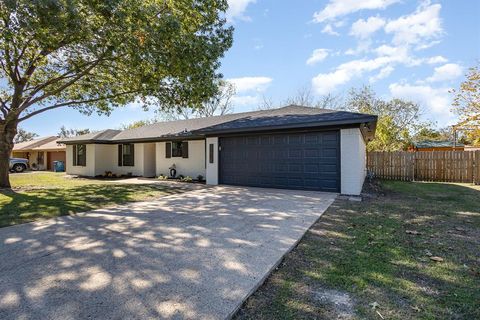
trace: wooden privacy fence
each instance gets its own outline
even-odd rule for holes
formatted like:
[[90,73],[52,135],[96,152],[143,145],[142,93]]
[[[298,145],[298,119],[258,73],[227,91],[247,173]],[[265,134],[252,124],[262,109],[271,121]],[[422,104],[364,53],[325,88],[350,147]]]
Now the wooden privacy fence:
[[367,168],[370,175],[378,178],[385,179],[411,181],[462,182],[480,184],[480,151],[433,151],[431,152],[369,152],[367,155]]

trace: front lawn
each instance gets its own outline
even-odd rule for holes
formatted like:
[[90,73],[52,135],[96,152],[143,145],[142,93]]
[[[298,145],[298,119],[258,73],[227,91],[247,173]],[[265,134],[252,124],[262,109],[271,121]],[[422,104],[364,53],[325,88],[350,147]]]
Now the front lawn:
[[480,187],[463,184],[416,183],[385,181],[370,187],[372,196],[361,202],[337,200],[318,221],[266,282],[244,305],[234,319],[468,319],[480,319]]
[[0,227],[3,227],[35,220],[54,217],[86,211],[106,206],[134,201],[145,200],[181,191],[181,190],[157,185],[122,184],[108,181],[74,178],[67,177],[64,173],[40,172],[21,174],[14,174],[10,175],[12,190],[0,190]]

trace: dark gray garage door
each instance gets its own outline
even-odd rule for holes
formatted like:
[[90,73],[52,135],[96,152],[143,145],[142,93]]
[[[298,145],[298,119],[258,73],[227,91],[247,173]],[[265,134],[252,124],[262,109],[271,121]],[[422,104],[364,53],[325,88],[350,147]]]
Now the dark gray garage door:
[[340,155],[339,146],[340,142],[339,131],[329,131],[327,132],[295,133],[233,137],[220,138],[220,183],[234,185],[313,190],[339,192],[340,186]]

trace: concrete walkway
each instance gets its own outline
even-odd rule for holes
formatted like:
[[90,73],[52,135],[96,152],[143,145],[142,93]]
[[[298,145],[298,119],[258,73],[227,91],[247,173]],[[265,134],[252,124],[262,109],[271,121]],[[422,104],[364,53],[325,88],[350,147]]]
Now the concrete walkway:
[[72,217],[65,217],[38,223],[32,223],[0,229],[0,319],[225,319],[232,315],[248,295],[252,293],[284,254],[294,245],[334,200],[335,194],[299,191],[227,187],[219,186],[168,196],[155,201],[136,203],[112,209],[103,209]]

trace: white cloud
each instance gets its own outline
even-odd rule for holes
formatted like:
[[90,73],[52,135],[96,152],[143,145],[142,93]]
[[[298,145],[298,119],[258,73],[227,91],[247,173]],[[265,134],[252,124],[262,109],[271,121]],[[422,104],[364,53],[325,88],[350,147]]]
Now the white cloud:
[[390,5],[394,3],[401,1],[399,0],[330,0],[329,2],[323,10],[314,13],[313,22],[319,23],[330,20],[334,20],[338,17],[346,15],[360,10],[371,9],[384,9]]
[[433,64],[444,63],[448,61],[449,60],[442,56],[435,56],[427,59],[427,63],[429,64]]
[[231,83],[234,84],[236,91],[236,95],[232,98],[232,102],[235,107],[256,106],[260,104],[261,100],[262,93],[267,89],[273,80],[272,78],[260,76],[261,77],[246,77],[226,79]]
[[426,79],[429,82],[433,82],[446,81],[454,79],[462,75],[463,70],[461,66],[457,64],[451,63],[434,68],[434,74]]
[[228,0],[229,7],[226,13],[227,21],[232,22],[236,19],[244,20],[249,21],[250,19],[249,17],[244,15],[245,12],[249,4],[254,3],[257,1],[255,0]]
[[330,93],[334,91],[337,87],[346,83],[350,80],[352,76],[348,73],[348,71],[344,69],[337,69],[336,71],[329,73],[323,73],[318,75],[312,79],[312,86],[315,92],[320,95],[325,95]]
[[339,36],[340,34],[338,32],[334,31],[332,26],[329,24],[327,24],[321,31],[321,33],[329,34],[330,35]]
[[394,70],[394,67],[390,66],[385,66],[387,67],[382,68],[378,74],[369,78],[370,83],[372,83],[385,78],[389,76]]
[[385,20],[379,17],[370,17],[366,20],[360,19],[353,23],[349,34],[361,39],[365,39],[378,30],[382,28],[386,24]]
[[397,45],[413,45],[417,44],[421,47],[426,45],[425,41],[437,38],[443,34],[440,16],[441,4],[431,4],[427,1],[421,4],[416,10],[415,12],[409,15],[405,15],[397,19],[388,22],[385,27],[385,33],[393,33],[393,43]]
[[433,41],[422,43],[420,44],[415,47],[415,50],[424,50],[434,46],[442,42],[439,40],[435,40]]
[[232,104],[236,107],[241,107],[248,106],[259,105],[261,101],[261,97],[258,95],[245,95],[243,96],[234,96],[232,99]]
[[408,66],[415,66],[419,65],[424,62],[422,59],[418,59],[410,55],[410,51],[408,46],[396,46],[382,45],[372,50],[379,56],[390,57],[392,61],[398,62],[404,64]]
[[426,107],[428,110],[427,114],[432,116],[429,120],[437,121],[441,125],[443,126],[455,123],[455,117],[451,110],[451,94],[449,94],[449,88],[436,88],[426,85],[415,85],[394,83],[389,86],[390,93],[393,97],[398,98],[407,99],[418,103],[422,106]]
[[333,71],[329,73],[321,73],[312,79],[312,86],[315,92],[320,95],[328,94],[335,90],[339,86],[345,84],[355,77],[359,77],[364,73],[384,68],[393,63],[398,61],[396,57],[383,56],[372,59],[367,59],[353,60],[342,64]]
[[253,92],[251,91],[258,92],[262,92],[266,90],[273,80],[272,78],[266,77],[243,77],[239,78],[232,78],[227,80],[235,85],[236,91],[238,93]]
[[329,50],[327,49],[322,48],[318,49],[315,49],[312,54],[306,62],[307,65],[313,65],[324,60],[329,54]]

